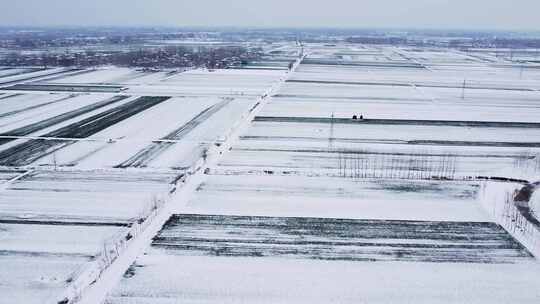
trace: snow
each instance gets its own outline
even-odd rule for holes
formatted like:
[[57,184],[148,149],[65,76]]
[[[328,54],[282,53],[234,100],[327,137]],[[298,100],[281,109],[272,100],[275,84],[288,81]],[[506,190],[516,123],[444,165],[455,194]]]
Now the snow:
[[[396,263],[345,262],[277,259],[265,258],[192,257],[168,255],[153,252],[140,257],[133,277],[124,279],[119,287],[113,292],[105,303],[110,304],[127,304],[154,303],[158,304],[181,303],[280,303],[284,302],[309,303],[395,303],[396,299],[404,303],[506,303],[513,300],[522,303],[536,303],[540,295],[537,286],[538,263],[511,265]],[[509,277],[508,273],[520,273]]]
[[[534,128],[512,128],[478,127],[444,126],[414,125],[375,125],[365,124],[355,125],[334,123],[334,129],[333,138],[360,142],[365,141],[391,141],[399,143],[401,141],[466,141],[483,142],[530,143],[540,142],[540,132]],[[271,122],[255,122],[246,137],[277,137],[300,138],[329,139],[330,123],[297,123],[281,122],[277,123]]]
[[69,71],[64,68],[55,68],[51,69],[47,69],[26,73],[15,75],[0,78],[0,85],[6,84],[14,82],[28,80],[26,79],[33,78],[41,78],[54,74]]
[[25,110],[19,113],[4,117],[0,119],[0,128],[1,132],[8,132],[14,129],[30,125],[61,114],[66,113],[97,102],[110,98],[110,96],[103,96],[98,94],[88,95],[49,94],[48,95],[34,94],[27,95],[22,95],[29,99],[29,100],[38,101],[44,100],[45,103],[51,103],[51,104],[38,108]]
[[182,211],[189,214],[216,214],[239,215],[323,217],[340,218],[370,219],[436,220],[441,221],[484,221],[488,219],[480,206],[476,202],[475,194],[478,186],[473,183],[451,183],[422,181],[368,180],[355,180],[348,178],[333,178],[298,176],[289,176],[211,175],[207,182],[200,186],[197,196]]
[[333,112],[335,117],[350,118],[354,115],[362,115],[366,118],[375,119],[397,119],[420,120],[441,120],[514,122],[540,122],[540,102],[531,103],[525,102],[508,105],[503,102],[495,103],[492,98],[489,103],[468,99],[464,101],[457,98],[453,100],[430,102],[399,101],[363,100],[336,100],[330,103],[325,100],[302,98],[275,98],[260,115],[265,116],[290,117],[317,117],[330,118]]
[[145,173],[133,176],[129,172],[83,171],[58,171],[49,173],[45,172],[34,174],[13,183],[0,195],[0,217],[5,219],[67,221],[128,223],[139,217],[154,195],[165,193],[169,190],[169,182],[175,175],[171,173]]
[[[126,228],[110,226],[83,226],[69,225],[63,226],[59,225],[29,224],[6,224],[0,223],[0,239],[2,243],[1,250],[21,254],[26,253],[33,253],[37,255],[41,253],[48,254],[81,255],[86,255],[90,256],[96,254],[106,239],[120,232]],[[51,235],[56,235],[55,239],[50,238]]]
[[[523,160],[540,152],[537,127],[449,125],[448,121],[540,123],[538,71],[523,72],[504,61],[493,63],[483,57],[456,51],[350,45],[342,43],[335,46],[307,44],[308,60],[292,73],[267,68],[277,64],[261,61],[248,69],[214,70],[197,69],[172,74],[111,67],[63,74],[48,80],[52,83],[79,84],[106,83],[123,85],[129,98],[32,132],[30,136],[41,136],[145,96],[168,96],[167,100],[83,138],[70,139],[23,168],[2,167],[0,177],[0,266],[0,303],[56,303],[61,295],[81,292],[70,280],[84,283],[83,303],[98,303],[109,293],[106,304],[168,303],[283,303],[394,303],[398,301],[421,303],[538,303],[538,262],[519,242],[537,255],[531,239],[502,216],[505,196],[521,186],[517,184],[486,184],[468,178],[480,175],[535,178],[538,174],[533,165],[520,165]],[[0,100],[0,132],[12,131],[111,98],[115,94],[53,94],[30,92]],[[129,225],[147,219],[138,236],[123,245],[118,260],[97,275],[94,259],[111,240],[124,239]],[[294,60],[296,49],[293,43],[265,45],[265,51],[283,51],[268,59]],[[350,123],[351,114],[363,114],[367,119],[419,120],[408,124]],[[445,156],[456,163],[454,180],[434,179]],[[350,159],[366,160],[373,168],[364,176],[352,171]],[[384,236],[370,237],[371,227],[350,234],[353,225],[378,224]],[[0,145],[0,152],[32,139],[22,138]],[[147,217],[157,198],[167,197],[166,203]],[[396,223],[421,227],[403,234]],[[424,227],[454,227],[425,235]],[[533,211],[538,212],[538,193],[531,200]],[[441,120],[439,125],[422,124],[421,120]],[[464,228],[471,238],[456,240]],[[398,168],[409,175],[391,176]],[[314,220],[312,226],[294,226]],[[462,89],[464,77],[471,88]],[[169,226],[174,219],[181,228]],[[45,76],[56,70],[39,71]],[[332,113],[338,121],[330,123]],[[7,76],[1,80],[22,78]]]
[[2,267],[0,274],[0,303],[4,304],[19,303],[39,304],[44,303],[54,303],[58,294],[67,287],[67,280],[71,278],[73,272],[83,266],[89,260],[85,257],[49,256],[39,256],[35,257],[21,256],[6,256],[4,255],[0,257],[0,263]]
[[141,72],[138,72],[128,68],[107,68],[103,69],[99,69],[88,73],[78,75],[59,78],[47,82],[49,83],[62,84],[91,84],[114,83],[121,83],[125,81],[129,80],[135,77],[145,75]]

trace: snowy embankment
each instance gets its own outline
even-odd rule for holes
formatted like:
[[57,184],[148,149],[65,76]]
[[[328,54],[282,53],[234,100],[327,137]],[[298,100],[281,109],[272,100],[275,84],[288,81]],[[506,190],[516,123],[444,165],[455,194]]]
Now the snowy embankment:
[[[520,204],[515,202],[515,195],[523,188],[523,184],[490,182],[486,182],[482,184],[478,197],[480,202],[492,218],[506,229],[510,233],[534,255],[540,258],[540,228],[526,218],[528,217],[519,209]],[[538,207],[539,194],[535,193],[530,202]]]
[[531,198],[530,203],[529,203],[534,216],[538,219],[539,217],[540,219],[540,189],[537,189]]

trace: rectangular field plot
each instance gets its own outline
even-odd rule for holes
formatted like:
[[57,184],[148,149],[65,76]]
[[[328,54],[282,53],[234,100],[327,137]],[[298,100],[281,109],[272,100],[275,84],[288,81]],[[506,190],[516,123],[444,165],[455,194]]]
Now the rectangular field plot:
[[37,91],[60,92],[83,92],[106,93],[118,93],[124,90],[124,88],[120,86],[100,85],[87,85],[55,84],[19,84],[5,88],[5,90],[22,91]]
[[294,216],[393,220],[391,219],[449,221],[488,221],[487,216],[476,198],[479,187],[476,183],[457,182],[369,179],[357,180],[335,177],[231,175],[211,175],[208,180],[199,187],[197,194],[186,206],[181,209],[182,213],[275,216]]
[[11,184],[0,196],[0,219],[5,220],[26,221],[30,222],[41,221],[110,224],[126,225],[143,216],[151,204],[153,197],[166,194],[170,187],[170,182],[175,176],[170,173],[159,173],[141,172],[137,174],[120,171],[40,171],[28,175]]
[[[0,145],[18,139],[16,137],[46,134],[48,130],[52,130],[68,124],[71,121],[85,118],[99,110],[103,110],[109,107],[114,106],[128,98],[130,96],[114,96],[110,97],[98,95],[78,95],[74,94],[64,96],[58,100],[46,105],[47,106],[22,111],[14,115],[0,119],[0,136],[4,136],[0,141]],[[33,95],[38,97],[41,95]]]
[[0,258],[0,265],[2,265],[2,271],[0,271],[0,303],[5,304],[41,304],[47,302],[54,303],[67,286],[69,281],[73,278],[73,274],[83,267],[85,263],[90,261],[89,257],[72,255],[71,256],[61,255],[37,255],[32,256],[14,255],[2,255]]
[[[478,223],[334,220],[330,219],[181,215],[174,215],[154,240],[152,246],[126,271],[122,280],[108,295],[106,304],[171,304],[180,301],[187,303],[361,303],[392,303],[397,299],[409,303],[455,303],[465,299],[475,299],[474,303],[506,303],[510,299],[525,303],[536,303],[540,293],[536,288],[538,265],[531,262],[529,254],[498,226],[492,223]],[[520,273],[510,280],[507,273]],[[417,260],[430,262],[408,262]]]
[[140,72],[133,69],[125,68],[107,68],[109,69],[87,70],[88,72],[83,74],[71,76],[64,77],[60,77],[50,81],[47,81],[47,83],[56,84],[92,84],[115,83],[123,83],[132,79],[144,76],[149,74]]
[[217,70],[213,71],[201,70],[194,70],[176,74],[157,83],[129,86],[127,93],[140,95],[155,94],[165,94],[169,96],[210,96],[255,97],[263,95],[272,85],[285,75],[285,71],[281,70],[255,70],[243,69],[235,70],[231,69],[229,70]]
[[169,97],[155,97],[145,96],[109,109],[71,124],[42,135],[44,137],[48,137],[53,139],[32,139],[13,146],[0,152],[0,164],[7,166],[23,166],[28,165],[35,161],[64,147],[73,144],[69,139],[81,139],[86,138],[95,134],[146,110],[163,102],[169,99]]
[[168,170],[172,168],[184,168],[192,166],[195,161],[199,159],[203,150],[207,147],[226,138],[237,121],[247,114],[257,100],[240,98],[232,99],[226,99],[210,97],[175,97],[147,110],[124,121],[120,122],[90,136],[87,141],[79,141],[37,160],[33,165],[53,165],[55,161],[61,166],[67,166],[79,169],[108,168],[152,168]]
[[[111,168],[117,166],[146,148],[158,144],[155,140],[166,139],[167,134],[179,129],[183,130],[185,135],[197,126],[189,123],[194,117],[209,108],[223,101],[218,98],[172,98],[162,103],[135,115],[124,121],[119,122],[90,136],[90,141],[78,142],[57,152],[57,159],[61,165],[84,167],[90,169],[107,167]],[[51,164],[55,161],[50,156],[39,160],[39,164]],[[159,156],[158,150],[148,158]],[[198,119],[203,121],[210,117],[205,117]],[[164,144],[174,144],[173,140]],[[114,139],[114,142],[110,142],[106,139]]]
[[314,99],[341,99],[364,100],[386,100],[391,101],[395,100],[420,102],[427,101],[431,100],[414,89],[412,86],[396,86],[374,85],[358,85],[336,84],[302,83],[288,82],[275,97],[298,97]]
[[45,77],[51,77],[59,75],[67,74],[80,71],[76,69],[58,68],[53,68],[51,69],[40,69],[28,72],[29,73],[21,73],[3,77],[0,78],[0,85],[8,85],[23,81],[37,80],[41,79]]
[[0,101],[1,108],[0,113],[0,117],[2,120],[8,117],[25,112],[49,106],[66,100],[70,97],[69,95],[49,94],[13,94],[15,95],[8,96]]
[[489,103],[474,100],[460,101],[448,101],[422,102],[418,103],[398,101],[371,101],[337,100],[330,101],[322,99],[298,98],[274,98],[259,114],[260,116],[281,117],[297,117],[330,118],[333,114],[335,118],[345,118],[350,119],[353,115],[362,116],[367,119],[423,120],[458,121],[468,121],[521,122],[540,122],[540,102],[533,104],[517,100],[511,102],[507,100],[499,104]]
[[111,226],[87,225],[65,225],[58,223],[47,223],[35,224],[7,222],[0,219],[0,263],[2,270],[0,274],[0,303],[52,303],[60,295],[62,291],[84,268],[85,264],[93,260],[95,255],[102,249],[103,242],[121,232],[126,228]]
[[432,222],[334,219],[322,218],[286,218],[197,215],[175,215],[169,219],[160,233],[153,239],[152,248],[166,249],[170,254],[181,255],[196,255],[254,257],[277,257],[302,259],[363,261],[405,261],[428,262],[493,263],[508,263],[532,259],[531,255],[505,231],[495,223],[471,222]]
[[21,74],[35,72],[41,70],[38,68],[0,68],[0,78],[11,76],[19,75]]
[[327,141],[314,142],[300,141],[278,141],[266,142],[245,140],[224,159],[219,164],[216,172],[227,172],[241,174],[305,175],[310,176],[341,176],[353,179],[370,177],[406,179],[408,178],[423,179],[445,176],[460,179],[482,175],[495,175],[505,168],[513,168],[517,161],[524,158],[527,153],[538,153],[540,149],[473,147],[469,148],[426,145],[422,146],[405,145],[358,143],[353,144],[337,141],[333,143],[333,148],[329,150]]
[[179,256],[151,249],[146,255],[141,256],[109,295],[106,304],[144,304],[211,303],[307,303],[311,304],[342,303],[394,303],[453,304],[462,302],[466,299],[473,303],[503,304],[515,301],[521,303],[536,304],[540,295],[538,288],[538,265],[531,263],[505,264],[412,263],[392,262],[379,263],[340,261],[328,261],[262,258],[190,256]]
[[274,118],[260,118],[261,122],[256,120],[243,139],[265,139],[270,140],[287,138],[291,140],[325,140],[347,141],[353,143],[368,142],[375,143],[414,144],[451,145],[480,146],[484,145],[499,146],[523,146],[533,148],[540,142],[540,133],[537,128],[501,127],[494,127],[489,125],[485,127],[477,126],[453,126],[422,124],[422,122],[413,122],[394,125],[390,124],[366,123],[334,123],[333,130],[331,119],[320,119],[320,123],[293,117],[287,121],[271,120]]

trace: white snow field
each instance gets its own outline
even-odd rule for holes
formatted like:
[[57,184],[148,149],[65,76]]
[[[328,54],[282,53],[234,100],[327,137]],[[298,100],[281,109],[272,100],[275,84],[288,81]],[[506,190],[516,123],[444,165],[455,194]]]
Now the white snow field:
[[[125,244],[138,237],[155,215],[156,210],[196,167],[205,151],[224,142],[239,122],[250,113],[261,95],[276,83],[285,72],[251,70],[225,71],[157,72],[145,72],[123,68],[108,68],[61,73],[49,78],[35,78],[38,84],[55,84],[75,91],[70,93],[42,91],[48,87],[27,88],[23,91],[11,90],[0,91],[0,159],[0,270],[0,303],[58,303],[67,299],[71,303],[127,248]],[[106,93],[79,92],[71,85],[93,85],[98,88],[103,84],[125,86],[125,91]],[[15,75],[21,71],[5,72],[0,79],[13,84],[25,74]],[[63,70],[29,71],[29,77],[54,74]],[[146,94],[138,88],[147,86]]]
[[[174,303],[485,303],[537,303],[540,299],[537,255],[515,230],[505,230],[492,211],[495,206],[478,200],[484,197],[486,178],[524,178],[523,164],[539,158],[539,118],[540,98],[535,72],[521,74],[509,65],[502,66],[457,51],[406,49],[339,44],[335,46],[308,44],[306,59],[256,115],[249,127],[215,165],[208,167],[192,198],[175,200],[170,219],[109,293],[105,304]],[[522,185],[513,180],[507,188]],[[504,191],[496,194],[504,201]],[[463,77],[467,78],[464,90]]]
[[447,49],[311,43],[303,45],[304,57],[295,42],[264,44],[265,57],[240,68],[149,71],[112,67],[83,70],[0,70],[0,86],[22,83],[35,85],[0,90],[0,295],[0,303],[86,304],[267,303],[540,303],[539,228],[534,222],[538,209],[538,193],[534,191],[540,176],[540,70],[517,65],[486,50],[469,52]]

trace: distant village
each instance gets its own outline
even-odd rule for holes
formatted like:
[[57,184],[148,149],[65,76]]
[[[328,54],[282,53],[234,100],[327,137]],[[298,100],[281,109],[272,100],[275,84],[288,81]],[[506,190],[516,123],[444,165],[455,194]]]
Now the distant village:
[[76,52],[52,53],[42,53],[28,54],[17,52],[10,52],[0,59],[0,65],[5,66],[13,66],[74,67],[92,67],[108,65],[149,68],[171,68],[188,67],[225,68],[233,66],[239,66],[253,60],[256,60],[261,54],[260,50],[235,47],[201,48],[194,50],[183,47],[160,47],[158,48],[122,51],[101,51],[85,50]]
[[[153,69],[193,67],[205,67],[211,69],[238,67],[261,59],[264,51],[258,46],[280,41],[315,43],[340,43],[378,45],[390,45],[408,47],[450,48],[465,51],[482,49],[486,51],[495,50],[495,54],[507,57],[512,61],[514,55],[528,56],[528,62],[540,62],[540,39],[538,35],[526,36],[520,33],[462,32],[412,31],[380,32],[372,30],[335,30],[328,33],[323,30],[297,31],[284,29],[280,31],[254,30],[244,31],[182,31],[178,29],[123,29],[119,28],[107,29],[0,29],[0,66],[80,67],[85,68],[109,65]],[[246,41],[257,41],[258,44],[250,44]]]
[[[51,33],[42,34],[38,32],[19,32],[7,35],[0,36],[0,66],[32,66],[55,67],[79,67],[83,68],[107,65],[146,68],[170,68],[191,67],[224,68],[241,65],[260,58],[262,52],[261,48],[214,44],[215,35],[200,33],[165,33],[155,34],[143,32],[115,33],[89,33],[85,35],[71,36],[69,32]],[[210,43],[198,45],[189,45],[189,41],[194,39],[207,39]],[[155,41],[187,41],[188,45],[164,44]]]

